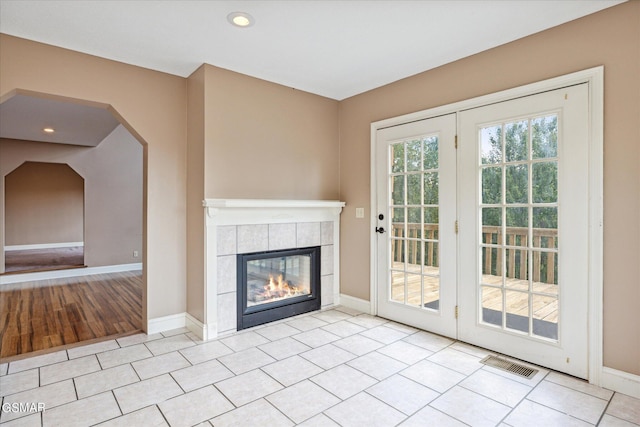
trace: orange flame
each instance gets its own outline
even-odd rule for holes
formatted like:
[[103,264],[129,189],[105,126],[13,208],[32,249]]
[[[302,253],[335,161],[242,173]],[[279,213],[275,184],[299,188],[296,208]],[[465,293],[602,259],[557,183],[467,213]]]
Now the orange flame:
[[265,296],[272,298],[282,298],[296,295],[299,293],[284,280],[283,275],[280,274],[276,280],[273,275],[270,275],[268,283],[264,286],[265,292]]

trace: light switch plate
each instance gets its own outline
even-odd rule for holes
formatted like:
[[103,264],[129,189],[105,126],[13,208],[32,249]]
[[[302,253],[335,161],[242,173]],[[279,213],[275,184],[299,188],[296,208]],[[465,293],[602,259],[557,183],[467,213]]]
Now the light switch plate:
[[364,218],[364,208],[356,208],[356,218]]

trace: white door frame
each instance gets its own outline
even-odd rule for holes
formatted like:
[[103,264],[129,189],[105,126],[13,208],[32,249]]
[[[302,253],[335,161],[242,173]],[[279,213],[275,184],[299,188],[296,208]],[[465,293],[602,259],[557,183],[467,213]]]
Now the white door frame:
[[589,167],[590,171],[589,192],[589,242],[588,290],[589,294],[588,313],[588,338],[589,382],[601,386],[603,366],[603,328],[602,324],[603,296],[603,137],[604,67],[600,66],[585,70],[522,86],[466,100],[376,122],[371,124],[370,158],[371,182],[370,207],[370,314],[377,314],[377,292],[378,284],[376,267],[377,263],[376,234],[373,229],[376,219],[377,194],[376,181],[377,174],[376,159],[376,134],[379,129],[452,113],[457,113],[464,110],[582,83],[588,83],[589,91]]

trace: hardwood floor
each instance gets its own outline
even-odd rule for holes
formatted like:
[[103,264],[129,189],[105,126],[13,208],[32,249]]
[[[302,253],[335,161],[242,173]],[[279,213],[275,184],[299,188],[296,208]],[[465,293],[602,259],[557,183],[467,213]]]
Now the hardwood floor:
[[0,359],[26,353],[108,336],[141,330],[142,296],[142,271],[137,271],[125,272],[7,284],[0,286]]
[[84,247],[80,246],[75,247],[53,248],[44,249],[14,250],[5,252],[5,274],[55,270],[71,268],[76,268],[84,266]]

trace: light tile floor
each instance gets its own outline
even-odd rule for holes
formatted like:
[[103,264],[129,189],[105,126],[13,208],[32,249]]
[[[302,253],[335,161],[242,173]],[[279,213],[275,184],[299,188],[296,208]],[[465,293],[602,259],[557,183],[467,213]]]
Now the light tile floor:
[[[530,381],[478,363],[489,351],[345,308],[337,307],[240,332],[214,341],[202,342],[185,329],[149,336],[142,334],[61,351],[0,365],[1,425],[6,426],[214,426],[448,426],[640,426],[640,400],[591,385],[583,381],[543,368]],[[37,403],[45,404],[45,411],[38,411]]]

